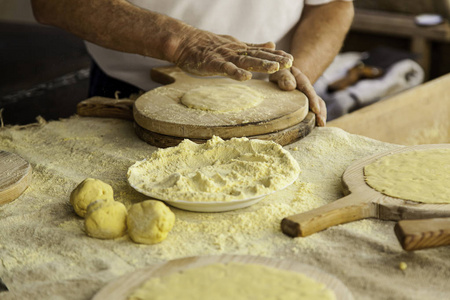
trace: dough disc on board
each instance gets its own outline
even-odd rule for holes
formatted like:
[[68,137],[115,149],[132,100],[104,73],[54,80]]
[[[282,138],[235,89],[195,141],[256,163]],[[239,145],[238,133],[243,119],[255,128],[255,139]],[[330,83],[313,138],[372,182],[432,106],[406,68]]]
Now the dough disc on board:
[[238,111],[244,110],[255,106],[261,103],[264,98],[263,94],[248,86],[235,84],[220,84],[222,85],[203,86],[186,92],[181,99],[181,103],[190,108],[197,109],[219,113]]
[[232,299],[242,300],[247,299],[290,299],[294,300],[298,299],[311,300],[317,299],[332,300],[336,299],[334,292],[321,283],[303,274],[285,270],[281,270],[266,266],[254,264],[232,263],[225,264],[213,264],[186,270],[166,276],[152,278],[147,281],[130,295],[129,300],[157,299],[189,299],[196,300],[217,299],[221,300]]
[[432,149],[428,150],[421,150],[399,153],[383,157],[364,167],[364,173],[367,184],[376,190],[384,194],[392,197],[424,203],[450,203],[450,149]]

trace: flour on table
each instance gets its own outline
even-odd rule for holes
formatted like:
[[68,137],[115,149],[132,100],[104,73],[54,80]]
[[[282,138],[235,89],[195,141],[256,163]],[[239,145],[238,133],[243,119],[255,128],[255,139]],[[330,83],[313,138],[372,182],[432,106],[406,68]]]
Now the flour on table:
[[203,86],[190,90],[184,94],[181,99],[181,103],[190,108],[216,112],[221,113],[227,112],[240,111],[256,106],[263,101],[264,95],[252,88],[245,85],[233,84],[217,84],[219,85]]
[[303,274],[285,270],[280,270],[262,265],[252,264],[228,263],[230,264],[214,264],[186,270],[165,276],[152,278],[146,282],[131,295],[128,300],[174,299],[197,300],[215,299],[219,300],[232,299],[238,300],[255,299],[287,299],[300,299],[307,300],[320,299],[327,300],[336,299],[335,294],[323,284]]
[[368,185],[380,192],[389,196],[424,203],[450,203],[450,149],[433,149],[431,150],[422,150],[406,152],[385,156],[370,164],[364,168],[365,179]]
[[137,162],[129,168],[127,175],[130,185],[142,193],[158,199],[175,201],[179,200],[197,202],[211,202],[240,200],[254,198],[272,193],[285,187],[295,181],[299,174],[300,168],[296,160],[278,144],[272,141],[252,140],[245,138],[235,138],[225,141],[218,137],[214,137],[203,144],[197,144],[187,139],[175,147],[158,150],[147,160]]

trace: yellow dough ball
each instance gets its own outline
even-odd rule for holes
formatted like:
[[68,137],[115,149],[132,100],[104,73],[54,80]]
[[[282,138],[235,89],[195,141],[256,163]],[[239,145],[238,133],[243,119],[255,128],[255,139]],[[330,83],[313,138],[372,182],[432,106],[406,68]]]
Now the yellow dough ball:
[[175,220],[175,216],[173,213],[163,202],[154,200],[148,200],[135,204],[129,209],[127,221],[128,229],[128,233],[132,240],[137,243],[150,244],[158,243],[164,240],[173,227]]
[[72,192],[70,196],[70,201],[76,213],[81,217],[85,216],[88,205],[97,200],[104,199],[113,201],[113,191],[112,187],[108,184],[100,180],[91,178],[87,178],[79,184]]
[[85,217],[85,228],[88,235],[95,238],[104,239],[112,239],[120,237],[125,234],[127,227],[126,223],[127,217],[127,211],[126,206],[119,202],[102,199],[91,203],[88,207]]

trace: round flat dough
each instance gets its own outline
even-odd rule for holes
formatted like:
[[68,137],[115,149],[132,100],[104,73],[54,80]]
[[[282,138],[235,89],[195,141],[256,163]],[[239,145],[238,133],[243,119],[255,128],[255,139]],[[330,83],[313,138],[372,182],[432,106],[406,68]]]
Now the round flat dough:
[[233,84],[220,84],[218,85],[204,86],[190,90],[184,94],[181,99],[181,103],[190,108],[198,109],[220,113],[240,111],[256,106],[262,102],[264,98],[264,95],[252,88],[245,85]]
[[284,188],[296,180],[300,171],[299,165],[289,152],[273,141],[253,140],[246,138],[235,138],[225,141],[218,137],[214,137],[203,144],[198,144],[186,139],[177,146],[156,151],[148,160],[137,162],[129,168],[127,175],[130,185],[141,193],[158,199],[175,201],[179,200],[197,202],[212,202],[250,199],[266,195]]
[[278,299],[291,300],[309,300],[318,299],[327,300],[336,299],[335,294],[323,284],[305,275],[300,273],[277,269],[265,266],[253,264],[227,263],[229,264],[214,264],[186,270],[165,276],[151,278],[129,296],[129,300],[173,299],[196,300],[216,299],[221,300],[229,299],[238,300],[261,299],[274,300]]
[[400,153],[386,156],[364,167],[364,173],[367,184],[376,190],[384,194],[392,197],[424,203],[450,203],[450,149],[433,149],[431,150],[420,150]]

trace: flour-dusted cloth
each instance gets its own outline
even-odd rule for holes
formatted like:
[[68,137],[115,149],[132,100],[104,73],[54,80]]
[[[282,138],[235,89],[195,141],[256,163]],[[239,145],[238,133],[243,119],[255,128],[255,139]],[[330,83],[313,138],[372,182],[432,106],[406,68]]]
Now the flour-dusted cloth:
[[[256,204],[247,208],[221,213],[197,213],[171,208],[176,217],[175,225],[165,241],[154,245],[135,244],[126,236],[113,240],[102,240],[89,237],[85,233],[83,219],[76,215],[69,202],[70,193],[86,176],[99,179],[113,186],[115,200],[124,203],[127,208],[149,198],[132,189],[127,182],[127,170],[135,162],[149,157],[157,149],[142,141],[135,135],[132,122],[122,120],[76,117],[27,128],[13,127],[0,129],[0,149],[18,154],[31,163],[33,170],[33,179],[27,190],[16,200],[0,207],[0,276],[10,291],[0,293],[0,300],[41,299],[88,300],[105,285],[118,277],[156,263],[189,256],[232,254],[239,255],[251,255],[290,260],[314,266],[337,277],[350,289],[356,299],[384,300],[447,299],[450,292],[450,247],[422,250],[411,253],[403,251],[394,233],[395,222],[368,219],[336,226],[304,238],[290,238],[280,231],[280,221],[286,216],[307,211],[343,197],[341,179],[342,172],[355,160],[373,154],[402,147],[347,133],[332,127],[316,128],[306,137],[284,148],[290,152],[301,168],[301,172],[297,180],[287,188],[269,195]],[[407,264],[406,271],[399,268],[401,261]]]

